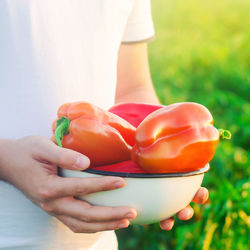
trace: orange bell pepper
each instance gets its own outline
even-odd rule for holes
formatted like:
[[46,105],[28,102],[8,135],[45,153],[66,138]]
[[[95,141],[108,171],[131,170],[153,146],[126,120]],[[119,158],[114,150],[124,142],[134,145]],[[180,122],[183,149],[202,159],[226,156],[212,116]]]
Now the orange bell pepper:
[[141,122],[136,131],[136,145],[134,146],[131,154],[132,160],[146,171],[152,173],[186,172],[189,171],[198,170],[203,167],[213,158],[220,135],[224,138],[230,138],[230,132],[225,130],[217,130],[213,125],[214,121],[212,116],[208,109],[201,105],[196,103],[177,103],[158,109],[150,114]]
[[89,157],[92,165],[96,166],[115,163],[117,162],[129,160],[132,147],[135,143],[135,127],[115,114],[109,112],[101,109],[91,104],[84,102],[78,102],[74,103],[68,103],[61,106],[58,111],[58,119],[53,124],[54,135],[53,140],[59,145],[79,152]]

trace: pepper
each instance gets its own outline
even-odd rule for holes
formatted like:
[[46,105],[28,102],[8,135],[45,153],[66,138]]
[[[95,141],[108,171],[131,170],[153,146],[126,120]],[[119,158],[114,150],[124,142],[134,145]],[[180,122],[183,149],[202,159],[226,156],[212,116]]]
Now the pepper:
[[160,105],[143,103],[136,103],[130,102],[132,103],[123,103],[117,104],[109,109],[109,112],[111,112],[115,114],[124,119],[134,126],[136,127],[151,113],[161,108],[165,107],[164,105]]
[[135,143],[135,127],[118,116],[89,103],[85,102],[77,102],[75,103],[66,103],[61,106],[58,111],[58,119],[53,124],[54,135],[53,139],[59,146],[71,149],[79,152],[89,157],[92,166],[104,165],[129,160],[132,147]]
[[148,115],[140,124],[137,128],[136,133],[136,144],[133,148],[131,154],[132,160],[145,170],[146,172],[157,173],[184,172],[198,170],[203,167],[213,158],[220,136],[227,139],[231,136],[229,131],[225,130],[217,130],[213,125],[214,121],[212,116],[208,109],[201,105],[196,103],[175,103],[157,110]]

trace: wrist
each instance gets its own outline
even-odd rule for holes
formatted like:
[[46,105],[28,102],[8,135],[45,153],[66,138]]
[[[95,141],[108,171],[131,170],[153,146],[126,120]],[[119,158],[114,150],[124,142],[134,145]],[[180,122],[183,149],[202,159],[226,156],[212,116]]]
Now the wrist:
[[10,147],[13,143],[15,141],[8,139],[0,139],[0,180],[9,181],[10,169],[9,157],[10,155]]

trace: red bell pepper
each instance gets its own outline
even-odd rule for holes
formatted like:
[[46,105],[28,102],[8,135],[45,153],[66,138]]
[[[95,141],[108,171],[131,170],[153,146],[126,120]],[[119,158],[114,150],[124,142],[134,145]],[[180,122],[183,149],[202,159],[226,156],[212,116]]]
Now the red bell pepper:
[[230,133],[224,130],[218,131],[213,125],[214,121],[208,109],[201,105],[196,103],[177,103],[165,107],[151,113],[141,122],[136,131],[136,144],[133,148],[132,153],[132,160],[146,171],[152,173],[186,172],[189,171],[198,170],[203,167],[213,158],[220,135],[226,138],[230,138]]
[[68,103],[61,106],[58,111],[58,118],[53,125],[54,136],[53,140],[59,145],[79,152],[89,157],[92,165],[96,166],[108,164],[129,160],[132,147],[135,143],[135,127],[115,114],[109,112],[101,109],[91,104],[84,102],[77,102],[75,103]]
[[166,107],[163,105],[157,105],[142,103],[122,103],[114,106],[109,109],[109,112],[111,112],[115,114],[124,119],[133,125],[133,126],[138,127],[139,124],[151,113],[161,108]]

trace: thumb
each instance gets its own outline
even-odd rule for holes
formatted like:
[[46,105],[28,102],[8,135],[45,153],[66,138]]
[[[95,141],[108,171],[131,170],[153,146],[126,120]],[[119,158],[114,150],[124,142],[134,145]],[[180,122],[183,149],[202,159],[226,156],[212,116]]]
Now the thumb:
[[90,163],[90,161],[88,157],[80,153],[70,149],[64,148],[62,148],[58,146],[51,141],[49,141],[49,143],[45,145],[44,143],[43,148],[40,152],[40,156],[41,156],[43,160],[48,161],[48,162],[66,169],[73,170],[83,170],[89,167]]

